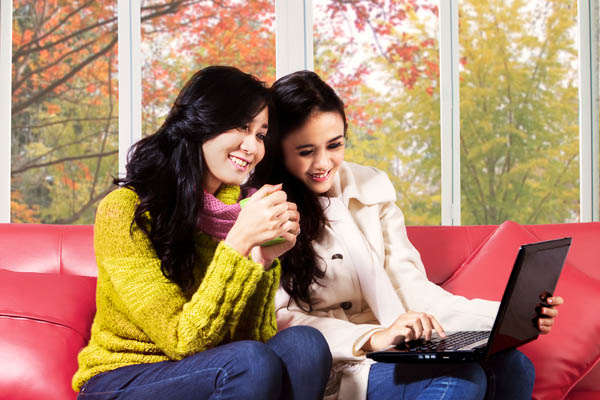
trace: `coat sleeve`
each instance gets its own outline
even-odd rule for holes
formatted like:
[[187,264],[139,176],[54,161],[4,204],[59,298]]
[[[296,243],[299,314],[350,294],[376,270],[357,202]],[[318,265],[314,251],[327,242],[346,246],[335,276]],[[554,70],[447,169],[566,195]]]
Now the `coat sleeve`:
[[498,302],[479,299],[470,300],[464,297],[452,294],[436,284],[428,280],[419,253],[410,242],[407,235],[403,214],[394,202],[386,202],[381,204],[379,214],[385,250],[385,268],[394,288],[407,310],[427,312],[435,316],[445,329],[449,331],[471,329],[491,329],[499,306]]
[[303,310],[294,302],[289,303],[288,308],[289,296],[282,288],[279,288],[276,298],[276,307],[277,325],[280,330],[293,326],[300,325],[305,325],[313,327],[319,330],[324,336],[329,346],[334,362],[353,360],[357,361],[365,359],[365,353],[361,348],[370,337],[377,331],[384,329],[382,326],[371,324],[356,324],[344,319],[336,318],[335,314],[335,310],[327,311],[311,311],[310,313]]
[[[196,292],[188,299],[177,285],[163,276],[160,262],[147,236],[134,226],[132,235],[130,230],[138,195],[126,189],[120,189],[107,196],[98,207],[95,226],[95,248],[100,274],[104,274],[107,287],[115,304],[154,343],[171,359],[181,359],[189,355],[217,346],[238,323],[241,314],[250,298],[255,294],[258,283],[267,275],[279,275],[279,267],[266,271],[261,266],[221,242],[217,246],[211,261]],[[265,291],[271,285],[276,284],[275,276],[266,278]],[[273,307],[266,311],[274,313]]]

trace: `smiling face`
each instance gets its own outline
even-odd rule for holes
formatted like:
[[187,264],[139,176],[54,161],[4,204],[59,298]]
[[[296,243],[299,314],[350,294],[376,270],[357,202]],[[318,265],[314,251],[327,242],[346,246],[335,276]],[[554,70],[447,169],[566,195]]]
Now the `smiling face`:
[[336,112],[318,112],[312,114],[306,122],[297,130],[289,134],[282,142],[285,165],[289,172],[303,182],[312,191],[317,194],[322,194],[328,191],[339,168],[344,159],[344,149],[345,145],[344,132],[344,124],[341,116]]
[[239,128],[226,131],[202,144],[202,148],[206,169],[204,175],[204,190],[212,194],[216,193],[221,184],[234,185],[242,184],[250,172],[262,159],[265,153],[264,140],[268,130],[268,110],[266,106],[261,112],[257,114],[251,122]]

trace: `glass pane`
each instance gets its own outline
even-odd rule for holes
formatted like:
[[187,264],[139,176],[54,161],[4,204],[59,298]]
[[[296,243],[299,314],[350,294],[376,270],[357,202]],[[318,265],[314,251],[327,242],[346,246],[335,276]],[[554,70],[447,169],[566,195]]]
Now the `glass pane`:
[[336,89],[346,104],[349,121],[348,143],[346,160],[376,167],[387,172],[397,191],[399,205],[404,213],[408,225],[433,225],[441,223],[440,182],[440,146],[438,16],[437,0],[414,0],[394,1],[362,0],[351,2],[336,0],[314,0],[314,33],[315,71]]
[[163,0],[142,0],[142,132],[145,137],[158,129],[176,96],[187,79],[197,70],[210,65],[230,65],[255,75],[270,85],[275,81],[275,5],[273,0],[256,0],[248,2],[239,0],[220,0],[186,1],[173,3]]
[[556,223],[579,220],[578,64],[576,40],[577,26],[577,2],[573,0],[532,0],[528,1],[508,0],[461,0],[459,4],[460,82],[462,224],[497,224],[509,219],[523,224]]
[[15,0],[13,4],[12,115],[11,184],[11,222],[76,223],[93,223],[95,205],[107,192],[111,185],[111,174],[116,175],[118,137],[117,132],[117,49],[116,0],[88,1],[49,1]]

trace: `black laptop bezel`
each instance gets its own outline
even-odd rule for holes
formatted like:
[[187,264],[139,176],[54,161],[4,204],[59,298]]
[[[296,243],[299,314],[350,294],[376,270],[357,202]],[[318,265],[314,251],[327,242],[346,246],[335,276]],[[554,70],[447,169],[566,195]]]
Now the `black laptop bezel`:
[[539,335],[539,331],[534,335],[527,339],[519,341],[518,345],[505,348],[492,348],[493,345],[497,343],[496,339],[498,335],[509,305],[509,300],[512,295],[523,266],[527,258],[533,257],[537,252],[562,247],[566,247],[565,257],[557,273],[551,289],[553,293],[557,283],[566,259],[572,240],[573,239],[569,237],[525,244],[520,247],[514,266],[508,281],[502,298],[500,303],[500,307],[489,337],[484,353],[485,360],[494,354],[507,349],[518,347],[537,339]]

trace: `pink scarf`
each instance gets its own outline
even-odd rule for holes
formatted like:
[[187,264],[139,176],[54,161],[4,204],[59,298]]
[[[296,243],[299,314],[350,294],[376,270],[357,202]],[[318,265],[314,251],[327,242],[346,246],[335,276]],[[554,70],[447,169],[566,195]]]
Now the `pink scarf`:
[[224,239],[234,224],[241,210],[241,208],[238,202],[241,197],[241,190],[239,186],[223,186],[218,192],[216,197],[211,194],[204,191],[204,197],[203,201],[204,205],[199,220],[199,230],[213,237],[220,239]]

